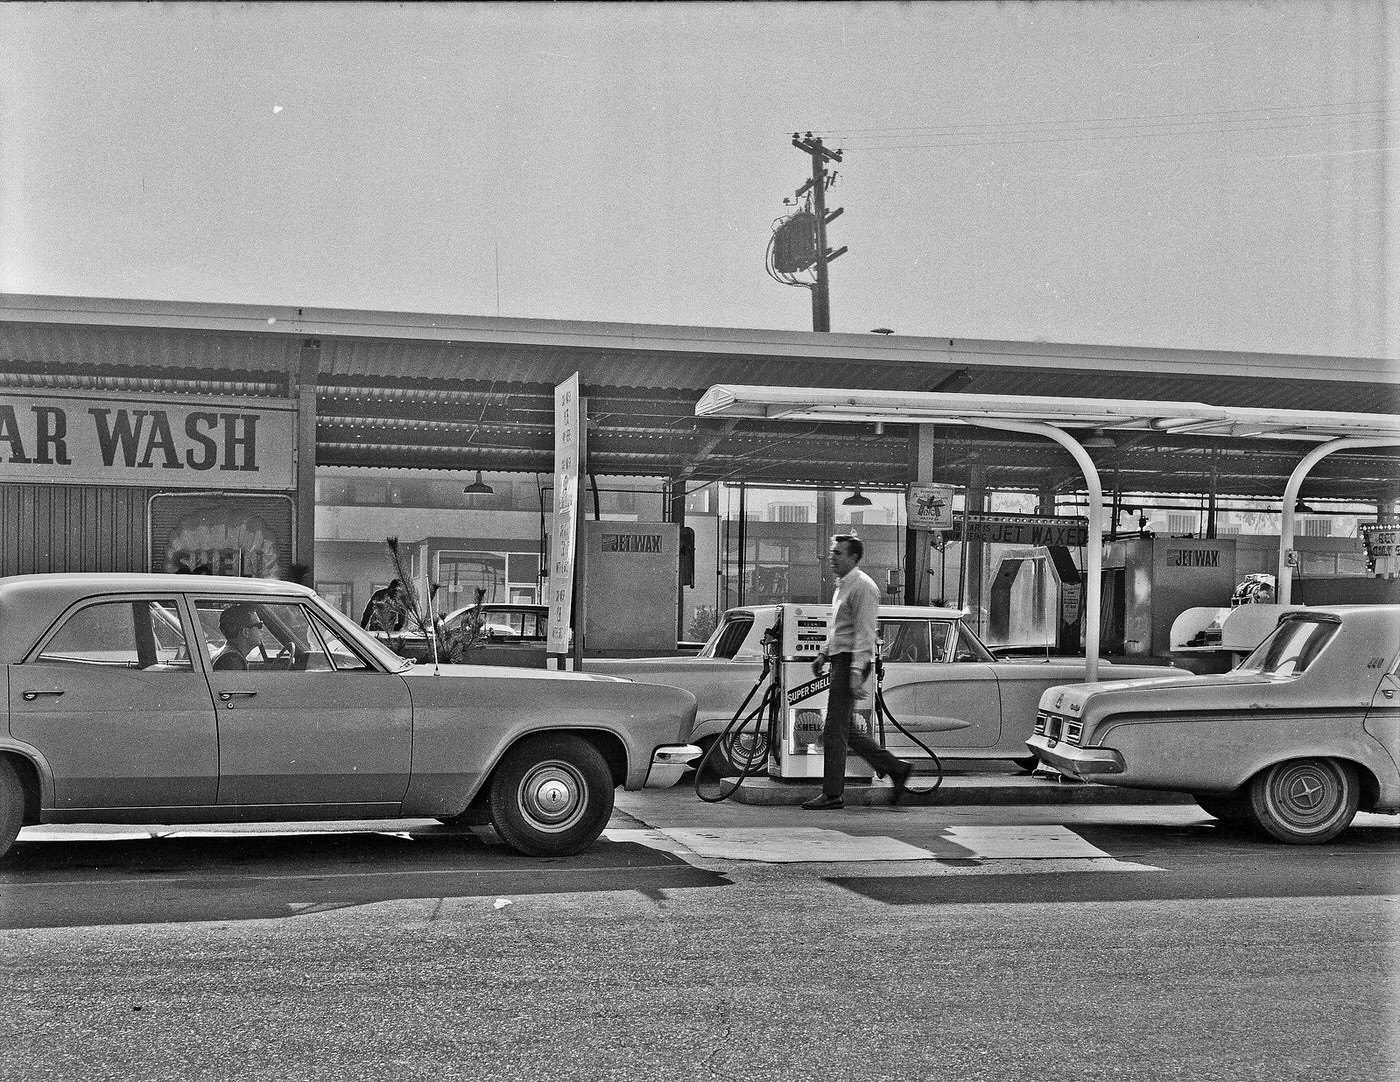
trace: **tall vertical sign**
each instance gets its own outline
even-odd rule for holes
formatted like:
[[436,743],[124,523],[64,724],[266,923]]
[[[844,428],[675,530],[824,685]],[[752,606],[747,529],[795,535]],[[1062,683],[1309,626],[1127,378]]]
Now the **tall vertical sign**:
[[572,625],[572,611],[577,535],[581,446],[581,416],[579,390],[579,374],[575,374],[555,388],[554,504],[550,548],[547,647],[547,653],[561,655],[569,653]]

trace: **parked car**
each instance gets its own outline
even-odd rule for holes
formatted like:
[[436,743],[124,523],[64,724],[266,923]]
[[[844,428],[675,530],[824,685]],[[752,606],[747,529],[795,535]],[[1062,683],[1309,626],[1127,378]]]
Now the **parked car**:
[[[481,606],[481,618],[484,637],[463,659],[464,663],[545,668],[546,657],[548,605],[520,603],[486,603]],[[421,632],[406,628],[397,632],[373,631],[374,637],[402,657],[421,662],[433,661],[431,642]],[[452,611],[442,618],[443,628],[450,633],[461,630],[474,614],[475,606],[466,606]]]
[[1051,688],[1044,693],[1028,748],[1055,769],[1079,779],[1115,785],[1192,793],[1203,809],[1221,819],[1250,821],[1279,841],[1302,844],[1327,842],[1349,826],[1357,810],[1400,813],[1400,605],[1376,605],[1288,611],[1275,629],[1235,670],[1170,683],[1104,684]]
[[596,675],[480,666],[420,666],[395,655],[308,589],[285,582],[185,575],[75,574],[0,578],[0,658],[8,672],[6,723],[0,730],[0,854],[7,850],[24,824],[54,822],[206,822],[433,817],[452,824],[491,823],[506,842],[527,855],[576,853],[595,841],[611,815],[615,790],[674,785],[699,750],[686,743],[696,704],[687,692]]
[[[1086,662],[1081,656],[998,660],[965,622],[961,610],[937,607],[881,605],[878,629],[886,660],[883,694],[894,716],[943,759],[1011,759],[1029,771],[1037,761],[1026,749],[1041,694],[1049,686],[1084,679]],[[705,749],[727,726],[760,676],[762,665],[762,637],[777,621],[781,606],[767,605],[726,610],[706,644],[695,657],[586,661],[588,671],[666,684],[692,692],[700,703],[691,741]],[[1184,678],[1190,674],[1162,665],[1101,665],[1119,678]],[[896,730],[885,732],[889,748],[902,758],[927,759],[925,753]]]

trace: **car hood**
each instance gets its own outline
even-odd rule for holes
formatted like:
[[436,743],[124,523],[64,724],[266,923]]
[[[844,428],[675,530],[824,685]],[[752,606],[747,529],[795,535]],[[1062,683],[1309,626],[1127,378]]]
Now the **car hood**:
[[414,678],[433,677],[437,676],[478,679],[485,678],[507,678],[537,680],[609,682],[631,682],[627,678],[582,672],[551,670],[521,667],[453,664],[434,665],[430,662],[416,664],[399,672],[403,677]]

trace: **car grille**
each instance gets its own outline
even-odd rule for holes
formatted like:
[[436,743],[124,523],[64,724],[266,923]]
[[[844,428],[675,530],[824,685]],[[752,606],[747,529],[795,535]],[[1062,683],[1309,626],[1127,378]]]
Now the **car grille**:
[[1056,715],[1038,711],[1034,728],[1035,735],[1044,735],[1052,741],[1064,740],[1068,745],[1079,746],[1082,735],[1082,722],[1065,719]]

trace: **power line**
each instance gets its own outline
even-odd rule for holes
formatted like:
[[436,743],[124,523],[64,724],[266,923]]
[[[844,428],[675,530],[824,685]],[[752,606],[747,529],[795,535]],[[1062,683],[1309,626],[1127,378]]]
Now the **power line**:
[[[1242,120],[1251,119],[1250,114],[1273,114],[1325,109],[1346,109],[1358,106],[1367,107],[1361,114],[1323,114],[1317,119],[1328,119],[1336,116],[1359,115],[1387,111],[1388,101],[1382,98],[1291,106],[1266,106],[1174,113],[1165,113],[1096,118],[1073,118],[1017,121],[984,121],[931,125],[885,126],[858,128],[829,129],[819,133],[825,135],[842,135],[848,138],[861,138],[863,133],[877,133],[882,136],[900,132],[935,134],[940,133],[954,134],[966,128],[1039,127],[1104,123],[1132,123],[1145,121],[1180,122],[1218,122],[1221,117],[1237,117]],[[1299,119],[1295,116],[1275,117],[1266,115],[1262,119]]]

